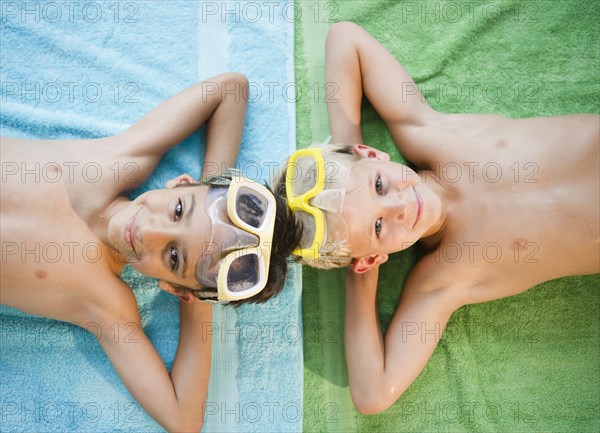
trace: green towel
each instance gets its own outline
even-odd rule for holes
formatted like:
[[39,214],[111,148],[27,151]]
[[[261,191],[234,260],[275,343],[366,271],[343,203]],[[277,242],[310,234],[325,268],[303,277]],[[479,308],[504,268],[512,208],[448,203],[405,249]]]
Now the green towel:
[[[304,432],[499,431],[600,432],[600,276],[570,277],[542,284],[520,295],[483,304],[466,306],[454,313],[442,339],[422,374],[399,400],[383,414],[362,417],[354,408],[349,394],[343,348],[344,271],[318,271],[305,267],[303,271],[303,313],[305,337]],[[323,76],[325,34],[331,22],[352,21],[363,26],[399,59],[416,81],[432,107],[446,113],[493,113],[516,117],[543,116],[573,113],[599,113],[599,29],[600,3],[593,1],[435,1],[357,1],[297,2],[296,77],[299,89],[305,89],[297,99],[297,133],[299,148],[323,140],[328,133]],[[383,328],[387,327],[398,301],[403,281],[419,256],[418,246],[392,256],[380,273],[378,306]],[[363,108],[363,135],[366,143],[392,152],[393,160],[404,161],[395,149],[389,133],[372,107]]]

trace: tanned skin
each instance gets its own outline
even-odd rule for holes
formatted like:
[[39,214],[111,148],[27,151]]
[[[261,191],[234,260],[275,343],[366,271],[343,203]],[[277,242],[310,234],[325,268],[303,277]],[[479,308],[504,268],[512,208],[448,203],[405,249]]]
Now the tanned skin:
[[[326,43],[326,81],[339,85],[338,101],[327,104],[333,143],[355,144],[354,151],[363,158],[353,169],[344,208],[353,260],[346,277],[345,345],[351,394],[358,411],[368,414],[385,410],[407,390],[430,358],[452,313],[463,305],[484,302],[518,294],[542,282],[569,275],[600,273],[599,115],[588,114],[518,119],[495,115],[447,114],[437,112],[426,102],[404,67],[379,43],[358,25],[342,22],[331,26]],[[385,337],[379,327],[376,304],[378,266],[387,260],[388,254],[406,248],[419,239],[427,252],[406,279],[401,299]],[[364,145],[360,127],[361,99],[364,94],[385,122],[400,153],[419,168],[418,173],[390,161],[387,154]],[[437,336],[426,334],[402,335],[402,324],[409,322],[437,331]],[[464,172],[459,179],[442,168],[458,164]],[[487,163],[496,164],[488,173],[481,171]],[[456,260],[456,245],[460,246],[461,260]],[[498,179],[497,168],[503,173]]]
[[[3,162],[1,206],[2,269],[0,282],[2,303],[32,314],[81,325],[92,323],[99,325],[99,342],[128,390],[147,412],[167,431],[200,431],[203,423],[203,406],[206,400],[211,358],[211,338],[202,333],[202,325],[212,320],[212,307],[175,288],[173,284],[196,288],[194,268],[203,238],[210,235],[210,225],[202,205],[206,187],[172,188],[177,185],[195,183],[188,174],[170,181],[165,190],[149,191],[132,202],[127,197],[128,192],[144,183],[166,152],[191,134],[202,124],[206,124],[206,152],[204,169],[235,165],[245,122],[246,104],[241,91],[248,81],[242,74],[226,73],[192,86],[164,102],[123,133],[105,138],[85,140],[37,140],[1,138],[1,158]],[[144,274],[160,279],[160,287],[180,297],[180,331],[178,348],[170,373],[143,331],[135,298],[131,289],[118,276],[127,262]],[[35,254],[23,254],[24,249],[35,250],[36,242],[42,252],[47,245],[60,245],[60,257],[56,260],[56,250],[45,249],[50,260],[36,260]],[[135,329],[135,342],[112,338],[115,324],[123,331]],[[102,175],[98,179],[96,171],[84,172],[81,167],[91,163],[100,167]],[[21,168],[37,167],[41,173],[22,175]],[[184,248],[190,265],[187,275],[183,271]],[[195,208],[193,215],[189,212],[193,204]]]

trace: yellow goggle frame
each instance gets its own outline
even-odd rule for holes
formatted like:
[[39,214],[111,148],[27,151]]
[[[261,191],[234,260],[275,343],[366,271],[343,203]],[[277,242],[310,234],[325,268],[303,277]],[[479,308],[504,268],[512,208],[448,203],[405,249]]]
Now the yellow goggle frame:
[[[294,212],[299,210],[307,213],[313,217],[315,221],[315,235],[311,246],[307,248],[294,249],[293,254],[300,256],[305,259],[317,260],[320,256],[320,249],[324,242],[325,230],[325,225],[323,211],[316,207],[309,204],[309,200],[319,194],[324,189],[326,173],[323,155],[320,148],[315,148],[299,149],[293,153],[289,159],[286,174],[286,196],[289,208]],[[314,186],[304,193],[298,196],[293,195],[294,183],[296,179],[298,166],[297,161],[303,157],[310,157],[315,161],[316,171],[316,181]]]

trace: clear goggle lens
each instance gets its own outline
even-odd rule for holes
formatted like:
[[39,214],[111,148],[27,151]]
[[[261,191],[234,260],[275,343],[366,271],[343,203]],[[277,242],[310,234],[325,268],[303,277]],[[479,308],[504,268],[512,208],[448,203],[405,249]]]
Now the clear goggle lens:
[[266,220],[269,203],[268,198],[258,192],[247,187],[241,187],[237,192],[235,203],[235,207],[236,213],[240,220],[251,227],[257,229],[262,228]]
[[259,258],[257,254],[247,254],[237,258],[230,264],[227,274],[227,287],[230,292],[238,293],[250,290],[256,286],[261,279],[260,277],[261,269]]
[[208,193],[205,202],[205,207],[212,224],[212,233],[211,244],[214,248],[199,261],[196,270],[196,277],[201,284],[207,287],[217,287],[219,301],[226,301],[244,299],[254,295],[264,289],[268,275],[270,255],[270,244],[272,240],[275,216],[275,204],[274,197],[264,186],[240,177],[235,177],[228,188],[213,188]]
[[321,148],[309,148],[296,151],[290,158],[286,174],[286,186],[288,205],[294,213],[296,217],[303,225],[303,233],[299,248],[293,253],[307,259],[317,260],[321,254],[331,250],[331,246],[335,246],[347,238],[347,229],[342,213],[345,191],[350,171],[350,165],[341,161],[337,164],[332,162],[326,167]]
[[319,181],[323,181],[323,179],[319,179],[318,163],[312,156],[302,156],[295,161],[292,173],[291,172],[292,182],[292,191],[295,196],[301,196],[307,193],[317,185]]

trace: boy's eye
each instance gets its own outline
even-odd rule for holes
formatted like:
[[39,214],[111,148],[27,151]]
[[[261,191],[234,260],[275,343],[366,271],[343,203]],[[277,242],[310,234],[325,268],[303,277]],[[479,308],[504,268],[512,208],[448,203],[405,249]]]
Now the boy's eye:
[[379,219],[377,219],[375,223],[375,234],[376,234],[378,238],[381,232],[381,225],[382,223],[381,218]]
[[173,270],[174,272],[177,267],[178,263],[178,253],[176,249],[175,248],[171,248],[170,259],[170,264],[172,272]]
[[378,175],[375,183],[375,187],[377,194],[381,194],[382,190],[382,185],[381,176]]
[[175,221],[179,221],[182,215],[183,211],[183,206],[181,200],[179,199],[175,209],[175,214],[174,212],[175,217]]

